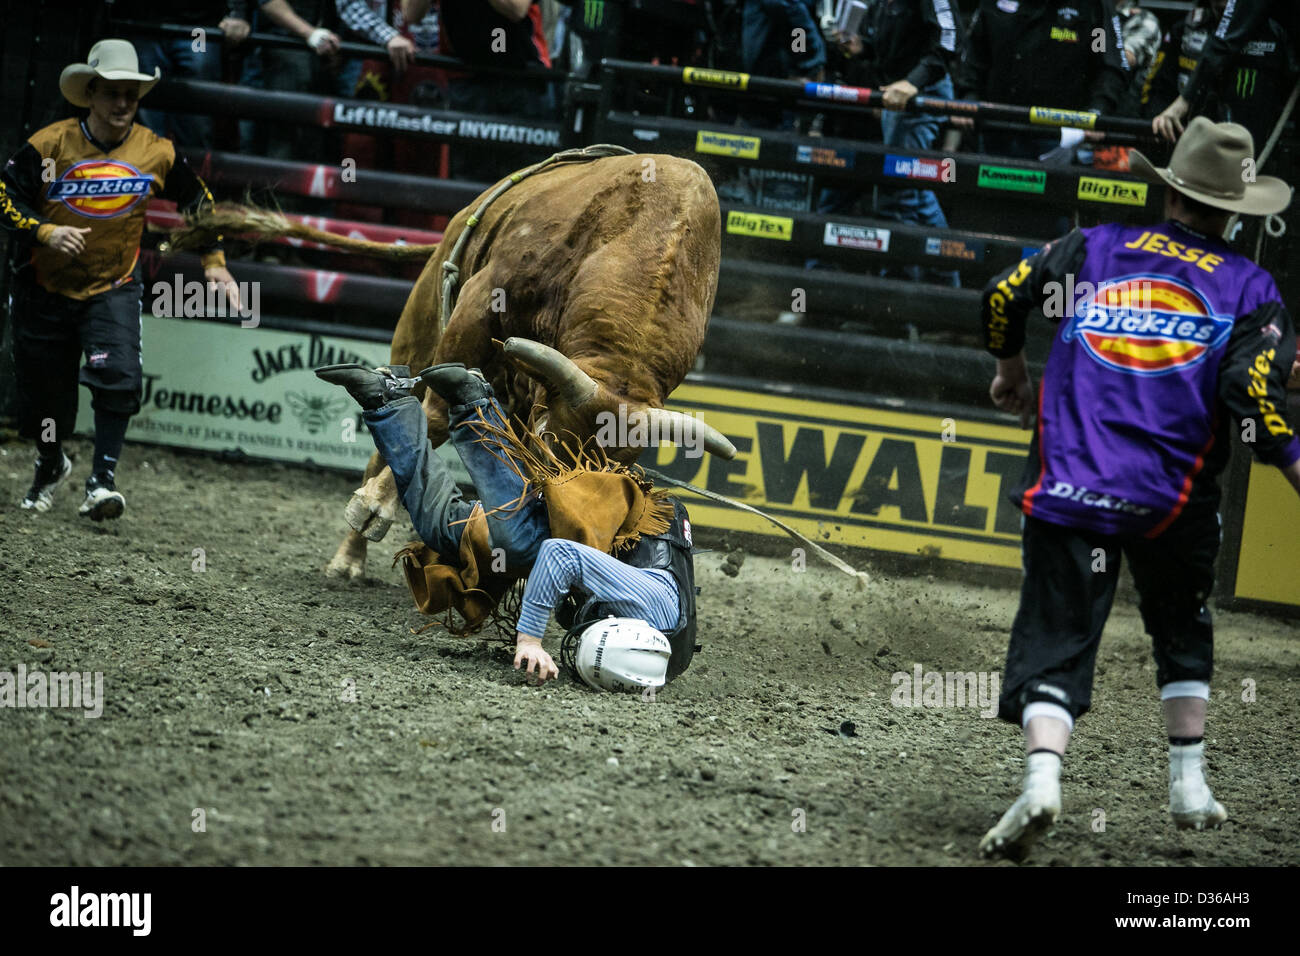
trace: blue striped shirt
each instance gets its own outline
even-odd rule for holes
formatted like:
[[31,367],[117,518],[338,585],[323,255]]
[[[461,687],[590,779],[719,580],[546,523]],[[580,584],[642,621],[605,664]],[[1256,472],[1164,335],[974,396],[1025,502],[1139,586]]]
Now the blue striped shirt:
[[543,542],[525,588],[517,630],[524,635],[541,638],[554,609],[567,593],[575,587],[608,605],[615,615],[644,620],[666,634],[676,627],[680,616],[679,595],[676,581],[668,571],[633,567],[589,546],[563,539],[549,538]]

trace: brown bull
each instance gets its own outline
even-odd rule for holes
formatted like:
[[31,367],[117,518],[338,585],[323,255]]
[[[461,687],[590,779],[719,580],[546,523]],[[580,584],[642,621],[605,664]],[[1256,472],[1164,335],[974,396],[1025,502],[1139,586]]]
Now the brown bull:
[[[709,452],[729,457],[736,451],[724,437],[701,423],[662,410],[665,399],[684,378],[702,346],[715,294],[720,257],[720,211],[712,182],[696,163],[667,155],[631,155],[557,166],[522,180],[493,201],[465,245],[458,264],[460,281],[454,308],[443,327],[440,305],[444,264],[480,198],[455,216],[412,290],[394,333],[390,362],[416,369],[452,360],[483,369],[509,412],[527,420],[535,407],[546,409],[531,422],[536,431],[584,440],[596,433],[599,412],[608,412],[665,429],[671,425],[690,430]],[[332,575],[363,577],[367,540],[381,540],[396,516],[399,499],[390,471],[376,453],[346,512],[351,531],[325,570]],[[423,401],[434,446],[447,439],[447,410],[442,400],[426,389]],[[625,449],[618,456],[633,459],[641,449]]]

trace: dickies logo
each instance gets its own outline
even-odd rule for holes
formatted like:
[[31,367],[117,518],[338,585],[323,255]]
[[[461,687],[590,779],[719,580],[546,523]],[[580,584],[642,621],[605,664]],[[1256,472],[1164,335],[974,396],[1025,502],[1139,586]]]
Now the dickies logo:
[[1077,336],[1091,357],[1106,367],[1136,375],[1157,376],[1194,366],[1204,360],[1209,353],[1226,342],[1232,327],[1232,317],[1215,315],[1204,297],[1190,285],[1162,275],[1137,275],[1100,283],[1094,294],[1081,300],[1072,325],[1062,336],[1066,342]]
[[118,160],[89,160],[73,164],[59,179],[52,183],[47,193],[47,199],[61,203],[82,216],[99,219],[115,218],[126,214],[149,195],[154,179],[129,164]]

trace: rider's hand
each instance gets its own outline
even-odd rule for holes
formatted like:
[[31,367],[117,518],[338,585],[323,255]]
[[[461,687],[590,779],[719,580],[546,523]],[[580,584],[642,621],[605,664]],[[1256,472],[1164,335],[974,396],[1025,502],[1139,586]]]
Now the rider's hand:
[[535,667],[539,684],[559,676],[558,668],[549,653],[544,650],[539,639],[517,632],[517,641],[514,668],[519,669],[522,663],[526,662],[526,673],[532,676]]

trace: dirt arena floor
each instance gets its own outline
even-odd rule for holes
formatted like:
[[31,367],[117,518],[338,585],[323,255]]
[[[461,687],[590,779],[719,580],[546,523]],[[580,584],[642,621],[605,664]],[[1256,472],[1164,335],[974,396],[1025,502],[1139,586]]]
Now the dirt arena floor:
[[[863,591],[836,572],[750,555],[734,577],[722,573],[725,549],[698,558],[702,652],[685,675],[653,699],[595,694],[565,677],[543,688],[526,687],[505,646],[425,631],[389,558],[405,537],[397,529],[372,552],[370,584],[334,584],[319,572],[340,538],[343,507],[356,481],[346,476],[129,446],[119,480],[130,509],[114,526],[90,526],[75,510],[91,450],[82,442],[73,479],[50,514],[33,517],[16,506],[31,476],[29,444],[0,445],[0,670],[102,671],[104,707],[98,720],[67,709],[0,709],[0,864],[359,864],[976,865],[978,840],[1018,792],[1020,735],[973,707],[907,708],[891,705],[896,671],[1000,671],[1016,593],[923,577],[877,578]],[[1042,865],[1264,865],[1300,863],[1294,826],[1300,779],[1300,627],[1263,618],[1221,613],[1209,740],[1210,781],[1232,818],[1218,833],[1176,833],[1166,816],[1166,753],[1148,650],[1135,608],[1117,606],[1101,650],[1094,711],[1084,719],[1065,765],[1063,818],[1027,862]],[[1257,689],[1254,703],[1241,700],[1246,679]],[[194,571],[195,548],[202,548],[207,570]]]

